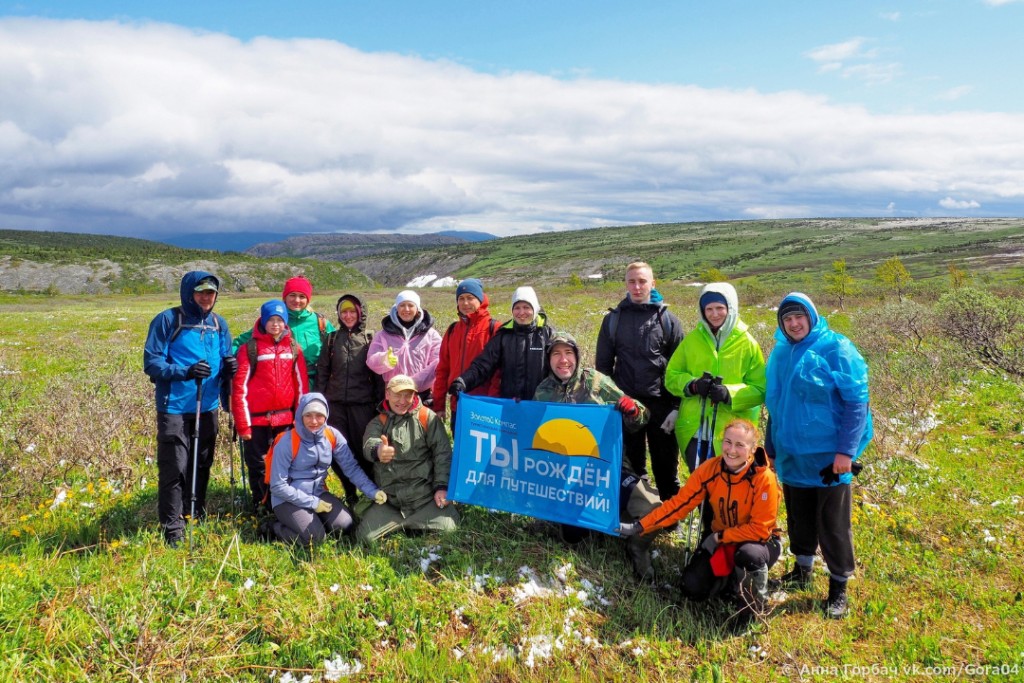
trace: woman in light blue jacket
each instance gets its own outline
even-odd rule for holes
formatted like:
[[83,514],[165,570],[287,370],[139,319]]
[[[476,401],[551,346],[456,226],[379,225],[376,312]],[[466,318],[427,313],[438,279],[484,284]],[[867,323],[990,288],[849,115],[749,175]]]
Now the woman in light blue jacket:
[[334,461],[363,494],[373,498],[378,505],[386,502],[387,497],[358,466],[344,437],[339,431],[326,425],[328,409],[326,398],[320,393],[308,393],[299,398],[293,429],[283,433],[275,443],[268,481],[272,506],[277,519],[272,528],[277,537],[284,541],[306,544],[323,541],[328,532],[348,530],[354,522],[352,515],[341,500],[326,491],[325,480]]

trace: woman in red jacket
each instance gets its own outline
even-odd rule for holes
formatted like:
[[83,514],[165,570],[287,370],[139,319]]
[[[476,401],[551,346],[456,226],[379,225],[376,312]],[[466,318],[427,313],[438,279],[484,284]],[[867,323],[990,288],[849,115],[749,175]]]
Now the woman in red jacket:
[[738,418],[729,422],[722,435],[722,456],[709,459],[699,466],[676,495],[637,523],[620,525],[620,535],[645,534],[683,520],[692,510],[705,501],[713,513],[712,532],[705,537],[700,547],[683,571],[683,591],[691,600],[702,601],[719,593],[730,581],[737,585],[741,621],[745,622],[756,612],[761,612],[766,605],[768,572],[781,553],[780,531],[777,521],[779,502],[779,486],[774,472],[770,469],[764,450],[756,445],[759,437],[757,427],[747,419]]
[[248,471],[250,488],[256,504],[262,504],[270,511],[265,480],[265,457],[275,437],[293,424],[293,415],[300,396],[308,391],[308,377],[306,364],[301,349],[293,338],[286,323],[288,312],[282,300],[271,300],[262,305],[260,319],[254,326],[251,339],[237,350],[238,369],[232,380],[232,412],[238,434],[243,441],[243,452]]
[[[456,290],[456,299],[459,319],[448,328],[443,337],[433,390],[434,402],[433,408],[439,417],[445,418],[445,401],[451,381],[460,376],[480,353],[499,328],[501,322],[490,315],[488,298],[479,279],[472,278],[461,281]],[[497,397],[500,383],[500,370],[489,380],[469,394]],[[457,399],[450,397],[451,408],[450,426],[454,431],[457,406]]]

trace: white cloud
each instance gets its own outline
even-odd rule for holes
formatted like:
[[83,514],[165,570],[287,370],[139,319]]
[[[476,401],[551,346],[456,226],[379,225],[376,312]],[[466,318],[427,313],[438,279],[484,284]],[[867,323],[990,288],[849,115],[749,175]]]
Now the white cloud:
[[863,81],[869,85],[888,83],[898,76],[902,74],[902,66],[898,63],[889,63],[885,64],[871,63],[866,63],[843,68],[841,75],[845,78],[854,78]]
[[952,101],[960,98],[972,92],[975,87],[968,85],[963,85],[954,87],[935,96],[935,99]]
[[836,70],[842,69],[842,62],[827,62],[822,64],[819,68],[817,73],[821,74]]
[[939,205],[945,209],[956,210],[971,209],[980,208],[981,206],[978,202],[973,200],[969,201],[961,201],[955,200],[950,197],[947,197],[939,201]]
[[776,93],[580,79],[567,81],[531,73],[482,74],[460,65],[386,53],[365,53],[332,41],[256,39],[249,42],[165,25],[2,19],[0,27],[0,221],[6,227],[95,230],[128,234],[210,229],[343,230],[429,230],[452,226],[501,234],[653,221],[750,216],[849,215],[899,192],[902,207],[934,205],[934,195],[960,194],[1024,206],[1024,115],[983,113],[875,115],[859,107],[830,105],[825,98],[792,91]]
[[886,208],[886,210],[890,211],[894,210],[896,206],[895,202],[890,202]]
[[880,17],[887,20],[894,21],[894,22],[899,20],[901,16],[901,13],[897,11],[898,12],[881,13]]
[[1020,0],[981,0],[986,4],[993,6],[1000,6],[1012,2]]
[[805,56],[815,61],[824,62],[830,62],[846,60],[851,58],[868,56],[868,53],[861,53],[860,48],[868,39],[861,37],[856,37],[846,41],[839,43],[820,46],[806,52]]

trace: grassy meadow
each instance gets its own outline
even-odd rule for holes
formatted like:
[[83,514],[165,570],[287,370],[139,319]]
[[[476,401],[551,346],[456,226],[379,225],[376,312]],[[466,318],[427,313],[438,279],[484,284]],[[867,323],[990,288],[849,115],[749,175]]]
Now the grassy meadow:
[[[171,295],[83,297],[0,295],[0,681],[324,681],[329,680],[474,681],[639,680],[646,681],[1023,680],[1024,638],[1024,398],[1020,376],[985,365],[942,333],[936,301],[854,300],[844,313],[823,297],[818,307],[834,327],[854,339],[869,360],[877,436],[855,485],[854,533],[860,568],[850,585],[851,615],[839,623],[824,619],[819,608],[828,577],[819,572],[812,593],[774,594],[775,611],[744,633],[736,630],[727,606],[686,604],[676,588],[684,546],[677,535],[656,542],[657,588],[635,582],[620,538],[600,537],[571,550],[559,541],[553,528],[522,517],[460,505],[463,527],[451,536],[392,537],[370,548],[343,538],[312,549],[257,541],[256,522],[232,500],[229,462],[237,459],[225,418],[209,499],[210,520],[196,528],[196,552],[166,549],[156,524],[156,479],[152,386],[142,372],[142,348],[150,318],[178,301]],[[602,315],[622,297],[619,286],[538,291],[552,322],[576,335],[590,363]],[[236,334],[250,326],[265,295],[225,293],[216,306]],[[744,301],[741,314],[768,355],[776,314],[768,304]],[[673,284],[661,290],[688,330],[696,325],[696,289]],[[441,332],[455,318],[452,291],[423,290],[424,305],[436,315]],[[363,292],[373,330],[393,300],[393,289]],[[496,290],[492,311],[507,319],[511,290]],[[314,308],[330,313],[336,295],[314,297]],[[1020,286],[995,293],[1005,301],[1022,299]],[[785,554],[771,574],[780,575],[793,560]]]

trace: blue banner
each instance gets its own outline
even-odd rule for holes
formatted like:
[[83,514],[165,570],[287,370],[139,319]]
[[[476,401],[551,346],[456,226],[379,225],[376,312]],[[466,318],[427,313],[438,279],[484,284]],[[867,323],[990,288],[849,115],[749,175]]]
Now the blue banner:
[[456,501],[588,528],[612,534],[619,525],[619,488],[622,453],[622,420],[612,406],[553,403],[500,399],[460,394],[448,497]]

